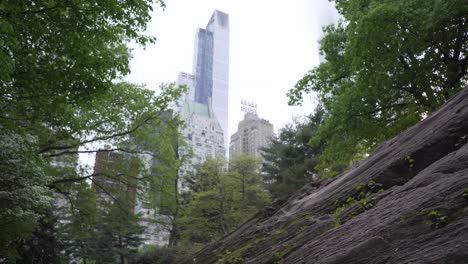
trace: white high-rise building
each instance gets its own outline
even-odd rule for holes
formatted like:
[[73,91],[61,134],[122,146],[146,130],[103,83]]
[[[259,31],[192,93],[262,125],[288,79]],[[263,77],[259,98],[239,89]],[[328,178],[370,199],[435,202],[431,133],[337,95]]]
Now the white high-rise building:
[[185,100],[194,101],[195,95],[195,84],[194,75],[188,73],[182,72],[180,72],[176,82],[176,85],[183,85],[187,86],[187,93],[179,99],[178,105],[180,108],[185,101]]
[[[195,165],[203,163],[206,159],[218,156],[225,156],[224,140],[223,131],[210,106],[208,105],[198,103],[187,100],[183,105],[180,111],[180,118],[185,121],[185,126],[182,128],[181,133],[193,153],[188,162],[183,165],[180,172],[183,174],[191,173],[195,172]],[[183,148],[181,154],[184,155],[187,149]]]
[[195,91],[194,92],[194,101],[198,103],[207,105],[211,102],[212,109],[222,128],[224,136],[225,148],[227,147],[228,137],[228,116],[229,76],[229,15],[220,11],[215,10],[205,29],[198,29],[195,40],[195,47],[193,69]]
[[[196,165],[203,163],[207,158],[219,156],[225,157],[228,140],[228,106],[229,44],[229,16],[221,11],[215,10],[205,29],[199,28],[196,33],[193,66],[193,74],[180,72],[176,84],[188,86],[188,91],[179,102],[178,107],[179,116],[186,124],[181,130],[188,148],[182,147],[182,152],[192,151],[192,158],[181,167],[180,173],[185,174],[195,172]],[[180,153],[183,155],[188,153]]]

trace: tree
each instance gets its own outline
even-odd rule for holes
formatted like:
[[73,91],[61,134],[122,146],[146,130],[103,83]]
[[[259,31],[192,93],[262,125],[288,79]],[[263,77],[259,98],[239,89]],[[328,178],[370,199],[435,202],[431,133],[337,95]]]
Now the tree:
[[85,182],[81,182],[76,185],[68,188],[69,194],[69,199],[68,203],[64,203],[63,207],[57,208],[58,212],[56,214],[61,221],[57,224],[58,230],[57,238],[62,242],[63,250],[62,259],[68,263],[74,260],[79,259],[86,263],[97,255],[101,253],[96,250],[95,245],[95,240],[98,217],[98,211],[96,203],[96,193],[94,189]]
[[154,38],[143,35],[139,32],[146,29],[153,3],[164,5],[160,0],[140,0],[125,2],[115,0],[95,1],[86,0],[48,1],[33,2],[25,0],[5,0],[0,7],[0,22],[2,26],[0,38],[0,56],[2,63],[0,67],[0,98],[2,106],[9,105],[1,111],[4,121],[43,119],[54,124],[63,120],[63,111],[70,105],[78,105],[93,99],[97,95],[107,91],[113,86],[112,81],[118,77],[129,73],[129,50],[125,44],[131,40],[143,45],[154,42]]
[[40,219],[37,227],[29,238],[16,241],[18,254],[15,263],[20,264],[34,263],[41,264],[45,264],[62,263],[60,253],[63,248],[61,241],[57,237],[57,217],[52,210],[46,210],[45,216]]
[[180,167],[185,161],[187,156],[181,152],[181,147],[186,143],[179,132],[179,128],[182,122],[171,113],[167,113],[166,117],[161,119],[166,120],[161,128],[147,127],[153,131],[146,134],[150,136],[144,140],[144,148],[154,153],[154,158],[150,167],[149,180],[143,188],[145,195],[141,198],[145,199],[148,207],[155,208],[154,222],[169,232],[169,245],[176,246],[180,238],[177,223],[178,218],[180,214],[180,209],[185,199],[181,194],[181,181],[179,171]]
[[273,139],[270,146],[263,149],[263,155],[264,161],[262,165],[263,178],[267,188],[273,197],[277,198],[281,198],[290,194],[298,190],[307,183],[319,178],[316,168],[325,145],[323,141],[313,145],[309,143],[319,128],[322,124],[324,112],[322,109],[318,108],[315,113],[307,117],[304,121],[297,120],[292,124],[290,124],[281,129],[277,138]]
[[231,172],[235,172],[238,179],[241,185],[241,189],[242,199],[245,200],[246,198],[247,189],[249,185],[259,185],[261,182],[260,174],[259,176],[258,171],[260,164],[260,160],[254,156],[243,154],[238,154],[230,159],[229,164],[229,169]]
[[[0,56],[2,60],[0,71],[0,92],[1,122],[2,130],[13,130],[20,134],[32,134],[39,137],[37,153],[46,154],[52,150],[69,150],[62,143],[66,140],[70,143],[84,136],[95,134],[99,137],[108,137],[122,131],[127,123],[143,111],[136,112],[130,105],[142,105],[124,101],[128,99],[141,103],[141,98],[148,98],[148,92],[134,90],[137,86],[126,84],[115,84],[116,78],[129,74],[129,63],[130,55],[126,43],[131,40],[143,45],[154,42],[154,38],[145,36],[138,32],[145,29],[150,17],[152,0],[141,0],[124,3],[116,0],[99,1],[43,1],[39,3],[24,1],[2,1],[0,15],[2,27]],[[110,111],[119,110],[116,114],[109,116]],[[153,101],[158,107],[162,100]],[[134,92],[137,96],[129,98]],[[105,109],[110,103],[111,109]],[[81,145],[75,142],[75,147]]]
[[[15,254],[11,247],[17,239],[30,235],[35,226],[35,221],[41,217],[50,205],[51,192],[68,194],[65,185],[90,180],[104,175],[87,174],[85,169],[74,175],[70,169],[50,168],[55,159],[67,156],[76,156],[81,153],[92,153],[98,151],[98,146],[105,142],[137,159],[142,159],[143,155],[160,156],[124,143],[148,125],[164,127],[161,117],[179,97],[183,90],[172,85],[162,85],[157,93],[140,86],[122,82],[120,78],[129,73],[130,53],[126,43],[133,41],[141,45],[153,43],[155,39],[141,34],[150,18],[153,4],[165,5],[159,0],[140,0],[125,2],[116,0],[94,1],[87,0],[47,1],[32,2],[23,0],[17,1],[7,0],[0,3],[0,110],[0,128],[2,136],[0,144],[8,150],[2,153],[3,169],[0,174],[7,196],[0,206],[9,231],[2,234],[0,241],[0,255],[13,259]],[[141,181],[148,181],[148,172],[142,168],[132,176]],[[123,163],[131,163],[133,159],[126,159]],[[11,197],[10,192],[19,192]]]
[[226,162],[221,158],[209,159],[200,166],[196,174],[192,179],[191,192],[191,198],[189,204],[183,208],[183,212],[179,222],[183,241],[188,243],[201,244],[205,244],[226,235],[254,214],[261,208],[270,202],[270,197],[262,187],[260,181],[258,161],[253,157],[241,155],[231,160],[231,171],[226,171]]
[[49,190],[45,185],[48,180],[41,167],[43,162],[39,157],[32,155],[32,147],[36,143],[36,139],[32,137],[25,137],[15,134],[8,134],[3,131],[0,134],[0,226],[2,226],[2,231],[0,234],[0,255],[8,258],[14,261],[16,253],[16,245],[14,241],[28,238],[37,226],[38,221],[49,206],[51,200]]
[[119,263],[123,264],[127,263],[128,259],[136,254],[140,245],[142,244],[143,240],[140,235],[144,232],[144,228],[139,225],[140,215],[134,213],[132,209],[134,205],[130,198],[122,194],[107,210],[102,210],[100,213],[99,220],[97,224],[96,241],[97,254],[93,256],[95,261],[98,263]]
[[326,61],[305,75],[288,94],[291,104],[299,104],[302,100],[302,93],[317,92],[325,109],[324,123],[312,141],[326,140],[326,147],[321,158],[320,170],[324,175],[331,174],[331,165],[335,162],[348,162],[360,159],[375,148],[380,142],[391,137],[420,120],[447,100],[466,84],[467,61],[466,54],[467,48],[466,23],[468,6],[465,0],[446,1],[440,0],[423,1],[419,0],[378,1],[374,0],[335,0],[336,6],[343,19],[339,24],[326,27],[324,37],[321,41],[321,52],[325,55]]
[[206,191],[211,189],[218,184],[219,184],[221,176],[225,170],[226,160],[222,157],[217,157],[208,159],[204,162],[196,166],[196,173],[192,175],[187,175],[186,182],[188,183],[190,191],[195,192],[201,192]]

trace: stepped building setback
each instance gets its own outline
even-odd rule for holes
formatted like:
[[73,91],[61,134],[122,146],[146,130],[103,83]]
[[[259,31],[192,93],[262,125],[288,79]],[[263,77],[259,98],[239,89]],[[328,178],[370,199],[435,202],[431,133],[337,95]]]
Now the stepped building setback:
[[186,100],[190,101],[194,101],[195,97],[195,87],[194,89],[195,84],[195,80],[194,75],[188,73],[182,72],[180,72],[176,82],[176,85],[184,85],[188,88],[187,94],[181,97],[178,103],[178,106],[181,107],[185,101]]
[[202,104],[195,102],[186,101],[180,112],[181,119],[185,121],[185,126],[181,131],[181,133],[192,150],[193,154],[189,161],[185,163],[181,169],[185,173],[194,172],[195,168],[194,165],[203,163],[206,159],[218,156],[224,156],[226,151],[224,147],[224,136],[222,128],[216,118],[212,109],[209,105]]
[[195,39],[195,45],[193,66],[194,86],[194,92],[188,92],[194,95],[193,101],[206,105],[210,104],[215,116],[219,120],[224,135],[225,149],[228,141],[228,124],[229,72],[229,15],[220,11],[215,10],[205,29],[198,29]]
[[193,154],[188,162],[182,166],[180,173],[184,174],[195,172],[196,165],[202,163],[208,158],[219,156],[225,157],[228,143],[228,101],[229,51],[229,15],[215,9],[205,29],[199,28],[196,32],[192,74],[181,72],[177,79],[177,85],[187,85],[188,91],[181,99],[178,104],[178,112],[181,119],[186,125],[181,129],[181,133],[184,137],[187,147],[181,147],[181,154],[188,154],[189,150]]

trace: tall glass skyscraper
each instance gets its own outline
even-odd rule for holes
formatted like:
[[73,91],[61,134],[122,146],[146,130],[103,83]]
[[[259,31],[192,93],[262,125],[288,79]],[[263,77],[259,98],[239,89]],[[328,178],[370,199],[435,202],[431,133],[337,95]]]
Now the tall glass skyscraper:
[[195,53],[194,68],[193,73],[195,76],[195,91],[194,100],[195,102],[207,105],[210,97],[212,99],[213,77],[213,33],[208,31],[204,29],[198,29],[195,42]]
[[224,134],[224,140],[225,148],[227,148],[228,138],[228,94],[229,60],[229,15],[220,11],[215,10],[205,29],[199,29],[196,34],[193,70],[195,88],[194,97],[194,101],[198,103],[207,105],[211,102],[213,111],[221,126]]

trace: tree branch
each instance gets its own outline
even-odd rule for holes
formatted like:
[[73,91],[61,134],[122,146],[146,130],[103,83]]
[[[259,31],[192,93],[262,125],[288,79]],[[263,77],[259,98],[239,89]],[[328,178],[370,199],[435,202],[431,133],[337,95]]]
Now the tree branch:
[[[148,151],[133,151],[120,148],[115,148],[111,149],[107,149],[89,150],[80,151],[78,150],[76,151],[68,150],[56,153],[50,154],[45,155],[45,157],[56,157],[64,155],[83,154],[87,153],[106,152],[119,151],[132,154],[142,154],[149,155],[153,157],[158,157],[155,154]],[[63,146],[64,149],[69,149],[69,147],[67,146]]]
[[52,180],[51,186],[53,186],[56,184],[63,183],[74,182],[81,181],[92,178],[92,177],[101,176],[107,176],[106,174],[102,173],[96,173],[89,175],[80,177],[72,178],[61,179],[53,181]]
[[24,11],[16,12],[0,12],[0,16],[4,16],[21,15],[31,15],[36,14],[49,12],[58,9],[72,9],[82,11],[91,11],[91,9],[85,9],[77,8],[76,6],[64,5],[57,5],[59,6],[55,6],[33,10]]
[[371,115],[383,110],[389,109],[394,107],[399,106],[403,107],[407,105],[404,103],[396,103],[391,105],[380,107],[368,112],[360,114],[355,114],[350,116],[358,117]]
[[91,178],[92,183],[102,190],[105,193],[113,200],[118,204],[121,209],[124,208],[118,199],[116,198],[110,193],[102,186],[96,182],[96,181]]
[[37,154],[41,154],[52,150],[63,150],[75,148],[81,146],[85,144],[103,140],[108,140],[113,138],[122,137],[133,133],[141,127],[147,124],[148,124],[149,121],[157,119],[160,116],[158,115],[151,116],[146,118],[139,124],[135,125],[135,127],[125,131],[105,136],[100,136],[87,140],[81,141],[76,144],[72,144],[67,146],[50,146],[50,145],[41,149],[37,151]]
[[81,181],[93,178],[94,177],[102,176],[107,177],[113,180],[119,181],[125,183],[129,183],[122,181],[122,178],[116,178],[115,176],[119,177],[124,176],[137,180],[142,180],[148,178],[146,177],[139,177],[133,176],[123,173],[118,173],[114,175],[106,173],[92,173],[94,174],[79,177],[62,179],[56,180],[51,182],[51,184],[46,186],[53,188],[52,187],[56,184]]

